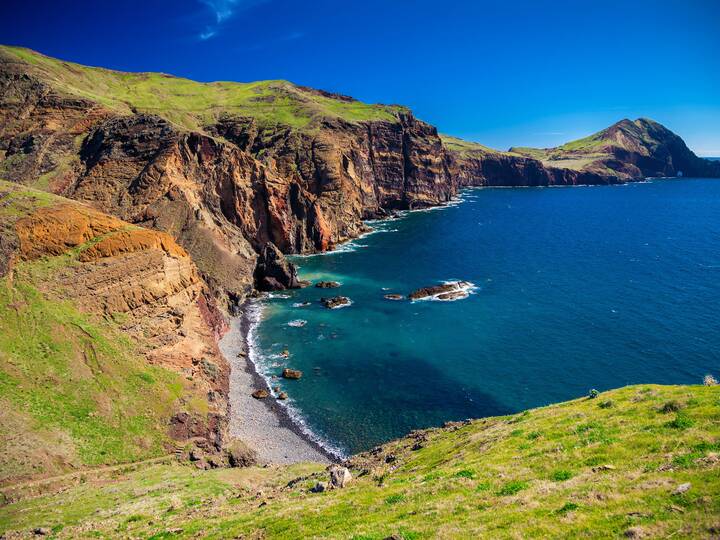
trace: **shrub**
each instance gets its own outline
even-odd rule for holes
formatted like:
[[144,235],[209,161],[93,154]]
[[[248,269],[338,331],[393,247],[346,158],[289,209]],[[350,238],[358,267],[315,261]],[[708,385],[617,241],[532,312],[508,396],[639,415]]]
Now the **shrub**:
[[396,504],[401,502],[405,499],[404,495],[400,494],[397,494],[389,496],[385,499],[385,503],[391,505]]
[[555,512],[561,514],[565,514],[571,511],[578,509],[580,507],[576,503],[568,502]]
[[460,478],[467,478],[472,479],[474,476],[474,472],[470,470],[462,470],[455,473],[454,476]]
[[660,412],[665,413],[675,412],[679,411],[682,407],[678,401],[674,400],[670,400],[663,405],[660,409]]
[[683,430],[691,427],[695,424],[692,419],[680,413],[677,413],[675,419],[667,423],[666,426],[675,429]]
[[512,481],[504,485],[496,494],[500,496],[508,496],[516,494],[521,491],[525,489],[529,486],[529,482],[516,480],[517,481]]
[[573,475],[570,471],[564,470],[556,470],[551,476],[552,480],[557,481],[562,481],[569,480]]
[[588,394],[589,399],[593,399],[599,396],[599,391],[598,391],[595,389],[591,389]]
[[481,482],[476,486],[476,490],[477,492],[481,492],[490,490],[491,486],[489,482]]
[[603,409],[611,408],[613,405],[613,404],[612,400],[607,400],[599,403],[598,406]]

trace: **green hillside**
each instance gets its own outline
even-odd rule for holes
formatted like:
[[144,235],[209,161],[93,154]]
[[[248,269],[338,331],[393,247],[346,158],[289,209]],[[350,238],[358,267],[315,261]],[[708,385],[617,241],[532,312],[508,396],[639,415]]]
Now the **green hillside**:
[[25,48],[0,46],[0,59],[24,62],[31,72],[63,94],[92,100],[118,112],[129,114],[134,111],[156,114],[188,129],[199,130],[224,115],[233,115],[256,118],[261,125],[284,124],[297,128],[310,129],[315,121],[325,118],[341,118],[351,122],[370,120],[393,120],[397,112],[405,109],[399,106],[371,105],[341,96],[335,96],[304,88],[282,80],[252,82],[248,83],[228,82],[203,83],[160,73],[131,73],[85,66],[52,58]]
[[[137,351],[136,346],[120,329],[117,321],[84,314],[58,290],[48,291],[48,277],[77,264],[79,253],[94,241],[60,255],[18,262],[10,273],[0,278],[0,485],[39,475],[57,474],[85,467],[134,461],[167,454],[167,423],[176,401],[184,392],[183,378],[169,370],[148,365]],[[6,242],[12,238],[15,222],[41,208],[69,202],[59,197],[0,181],[0,233]]]
[[318,465],[201,471],[183,465],[159,465],[113,477],[88,475],[88,482],[59,493],[19,500],[0,509],[0,529],[26,531],[45,526],[63,538],[306,538],[382,539],[394,534],[399,538],[611,538],[615,537],[690,538],[712,537],[720,528],[720,387],[641,385],[603,393],[593,399],[584,398],[505,417],[490,418],[418,433],[387,445],[379,451],[355,458],[351,468],[355,478],[345,489],[312,494],[309,489],[328,474]]
[[446,148],[458,154],[463,157],[468,157],[477,156],[481,157],[487,155],[517,155],[510,152],[502,152],[483,145],[479,143],[465,140],[448,135],[442,134],[440,136],[443,143]]

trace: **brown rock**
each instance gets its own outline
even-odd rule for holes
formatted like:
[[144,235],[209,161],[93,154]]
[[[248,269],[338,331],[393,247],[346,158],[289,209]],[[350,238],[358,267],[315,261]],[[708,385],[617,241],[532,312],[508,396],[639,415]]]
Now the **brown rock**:
[[302,376],[302,371],[288,368],[284,368],[282,373],[282,377],[288,379],[300,379]]
[[289,262],[278,248],[271,242],[267,242],[260,253],[254,275],[256,287],[260,290],[269,291],[299,288],[300,284],[297,278],[297,273],[295,267]]
[[412,300],[417,300],[435,297],[442,299],[449,299],[467,296],[466,289],[472,285],[468,282],[464,281],[455,281],[433,286],[425,287],[414,291],[408,296]]
[[337,288],[341,286],[340,282],[334,281],[320,281],[315,284],[316,289],[317,288]]
[[264,389],[254,391],[251,395],[256,399],[263,399],[268,398],[270,394],[269,393],[268,391]]
[[385,294],[384,297],[385,299],[390,300],[396,301],[403,300],[404,296],[403,295],[391,293],[392,294]]
[[335,296],[337,297],[325,298],[321,298],[321,303],[326,307],[330,309],[335,309],[350,305],[351,303],[350,299],[346,297],[342,296]]

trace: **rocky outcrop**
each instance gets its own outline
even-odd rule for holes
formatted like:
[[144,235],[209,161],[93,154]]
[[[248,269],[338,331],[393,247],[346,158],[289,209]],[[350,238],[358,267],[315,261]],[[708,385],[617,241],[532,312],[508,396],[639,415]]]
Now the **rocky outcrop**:
[[289,262],[275,245],[268,241],[261,251],[254,274],[256,289],[263,291],[269,291],[299,288],[300,284],[297,278],[296,268]]

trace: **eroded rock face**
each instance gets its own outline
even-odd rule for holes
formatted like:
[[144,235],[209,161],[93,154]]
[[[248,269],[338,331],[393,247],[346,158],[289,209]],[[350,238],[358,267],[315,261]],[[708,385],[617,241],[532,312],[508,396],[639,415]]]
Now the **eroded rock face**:
[[26,260],[62,255],[72,249],[80,249],[76,264],[61,265],[40,285],[47,294],[69,300],[81,310],[122,321],[119,326],[128,334],[149,363],[159,365],[184,375],[187,381],[186,397],[202,395],[207,400],[207,413],[200,415],[183,411],[182,400],[167,422],[170,436],[180,440],[203,438],[212,448],[221,448],[228,421],[229,366],[219,351],[215,341],[225,330],[225,323],[187,252],[165,233],[139,228],[89,207],[67,202],[40,208],[14,223],[17,240],[17,257]]

